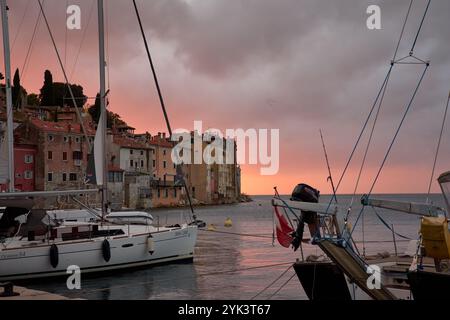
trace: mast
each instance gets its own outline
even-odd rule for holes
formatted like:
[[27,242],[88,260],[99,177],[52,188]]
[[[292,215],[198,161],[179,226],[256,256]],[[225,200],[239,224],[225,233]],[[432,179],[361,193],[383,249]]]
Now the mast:
[[8,184],[10,192],[14,192],[15,188],[14,177],[14,153],[13,118],[12,102],[11,81],[10,56],[9,35],[7,8],[6,0],[0,0],[1,6],[2,25],[3,33],[4,60],[5,68],[5,78],[6,100],[7,126],[7,133],[8,155]]
[[102,127],[103,131],[102,134],[103,142],[102,151],[103,167],[102,192],[102,214],[103,218],[107,213],[108,205],[107,178],[107,173],[108,167],[106,142],[107,136],[107,113],[105,99],[106,92],[105,85],[105,69],[106,65],[105,58],[104,25],[104,19],[103,0],[97,0],[98,8],[98,21],[99,43],[99,50],[100,82],[100,103],[101,115],[104,116],[99,118],[102,120]]

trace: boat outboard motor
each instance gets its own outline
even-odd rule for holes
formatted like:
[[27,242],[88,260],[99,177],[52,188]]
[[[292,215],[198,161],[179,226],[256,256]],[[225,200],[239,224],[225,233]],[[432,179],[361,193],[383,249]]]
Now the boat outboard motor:
[[[301,211],[298,223],[297,229],[294,234],[294,238],[292,242],[295,251],[298,249],[303,238],[304,228],[304,224],[307,223],[310,231],[311,237],[314,240],[315,237],[320,237],[320,231],[319,224],[317,218],[317,213],[312,211]],[[292,201],[296,201],[314,203],[318,203],[320,194],[320,191],[317,190],[306,184],[298,184],[295,188],[290,199]]]

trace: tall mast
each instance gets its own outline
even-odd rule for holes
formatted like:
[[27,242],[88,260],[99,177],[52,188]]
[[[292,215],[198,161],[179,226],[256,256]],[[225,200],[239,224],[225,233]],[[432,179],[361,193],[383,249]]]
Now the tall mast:
[[102,207],[102,214],[104,217],[107,213],[108,205],[107,178],[108,165],[107,156],[107,151],[106,147],[107,141],[107,113],[105,99],[106,92],[105,85],[105,69],[106,65],[105,58],[104,26],[104,19],[103,0],[98,0],[98,21],[99,43],[99,55],[100,77],[100,104],[101,114],[104,114],[101,118],[103,122],[102,125],[103,131],[102,133],[103,137],[102,156],[103,160],[103,164]]
[[7,133],[8,155],[8,183],[10,192],[14,192],[15,188],[14,177],[14,153],[13,118],[12,101],[11,82],[10,55],[9,34],[7,8],[6,0],[0,0],[1,6],[2,25],[3,33],[4,60],[5,68],[5,78],[6,100],[7,126]]

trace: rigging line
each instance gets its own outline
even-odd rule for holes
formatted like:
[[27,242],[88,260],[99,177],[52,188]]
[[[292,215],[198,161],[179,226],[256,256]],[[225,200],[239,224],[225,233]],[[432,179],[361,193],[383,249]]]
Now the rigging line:
[[[336,193],[337,193],[343,179],[359,144],[364,132],[376,106],[387,80],[389,78],[393,68],[394,64],[392,62],[389,69],[381,87],[372,106],[363,126],[355,144],[349,157],[336,187]],[[333,199],[331,198],[328,205],[326,212],[327,214]]]
[[329,180],[331,184],[333,193],[333,196],[335,200],[336,205],[338,202],[336,194],[336,191],[334,183],[332,176],[331,170],[328,157],[327,151],[325,145],[324,139],[323,136],[321,128],[320,131],[320,135],[324,152],[325,158],[329,176],[328,175],[327,181]]
[[84,123],[82,118],[73,93],[71,86],[69,85],[68,78],[57,47],[49,24],[42,4],[40,0],[38,0],[39,5],[40,7],[40,11],[41,11],[48,31],[54,48],[58,59],[59,64],[62,70],[63,75],[71,97],[78,119],[80,123],[80,126],[84,135],[89,150],[91,150],[91,143],[89,138],[85,129]]
[[350,208],[351,210],[354,200],[354,198],[357,192],[362,174],[367,158],[367,157],[373,137],[378,118],[381,110],[387,88],[389,83],[391,73],[389,76],[385,84],[378,106],[373,123],[367,144],[364,154],[360,169],[358,175],[351,201]]
[[94,11],[95,0],[92,0],[88,17],[87,23],[83,31],[82,39],[81,40],[76,56],[74,64],[70,73],[70,79],[72,82],[74,72],[78,63],[79,58],[81,50],[83,46],[91,20],[93,11]]
[[19,24],[18,29],[14,37],[13,44],[12,42],[12,47],[11,51],[14,51],[15,45],[18,37],[21,31],[21,29],[23,25],[26,15],[28,11],[31,0],[28,0],[25,8],[24,13]]
[[250,298],[250,300],[254,300],[255,298],[259,296],[271,287],[287,273],[292,267],[292,265],[290,265],[285,271],[268,285],[260,291],[257,294]]
[[[396,232],[392,229],[391,225],[388,224],[381,216],[373,206],[372,208],[373,210],[376,215],[381,222],[392,232],[396,235],[406,240],[412,240],[412,239],[406,236],[400,234]],[[393,241],[389,241],[387,242],[391,242]]]
[[415,39],[410,51],[410,55],[412,55],[414,51],[416,43],[418,39],[420,33],[426,16],[431,2],[431,0],[428,0],[428,2],[423,16],[418,30],[416,34]]
[[[367,196],[369,197],[372,193],[378,179],[391,151],[394,144],[402,127],[407,115],[408,114],[420,86],[425,75],[429,67],[429,63],[427,63],[411,98],[409,102],[401,120],[393,138],[384,157],[376,176],[375,177],[371,187]],[[358,215],[354,225],[350,233],[352,235],[361,216],[364,211],[365,207],[364,205],[360,211]]]
[[286,282],[282,284],[280,288],[273,293],[268,299],[269,300],[270,300],[284,288],[296,275],[295,271],[294,273]]
[[170,138],[172,135],[172,131],[165,105],[161,90],[159,84],[154,65],[151,56],[149,48],[144,29],[142,23],[138,8],[136,2],[136,0],[133,0],[133,4],[135,9],[136,16],[138,21],[141,33],[144,43],[148,59],[150,64],[154,79],[159,98],[161,106],[164,116],[169,133]]
[[[152,59],[150,52],[149,47],[145,33],[142,23],[138,8],[135,0],[133,0],[133,3],[140,30],[144,43],[147,55],[151,68],[155,84],[157,90],[160,103],[169,134],[170,139],[172,136],[172,130],[168,116],[164,101],[157,77],[155,68]],[[189,204],[190,209],[193,220],[197,220],[192,203],[190,193],[185,181],[183,181],[184,187]]]
[[427,196],[426,202],[429,203],[429,198],[431,190],[433,178],[434,178],[435,170],[439,153],[440,151],[441,142],[445,126],[448,110],[450,99],[450,91],[449,93],[445,109],[443,118],[439,137],[435,155],[433,164],[432,171],[428,187]]
[[398,51],[401,41],[402,40],[405,28],[406,25],[409,17],[412,6],[414,0],[410,0],[410,3],[408,9],[403,25],[399,39],[396,47],[394,55],[392,61],[395,61]]
[[[22,75],[22,80],[25,80],[26,70],[28,67],[29,58],[31,54],[33,45],[39,26],[42,14],[40,10],[36,19],[36,20],[33,31],[32,36],[30,40],[25,58],[21,71]],[[45,3],[45,0],[43,0],[43,3]]]
[[379,169],[370,189],[369,192],[368,196],[370,196],[380,175],[395,142],[402,127],[408,113],[412,105],[414,100],[423,80],[426,73],[429,67],[429,63],[427,63],[411,98],[409,102],[402,118],[387,151]]

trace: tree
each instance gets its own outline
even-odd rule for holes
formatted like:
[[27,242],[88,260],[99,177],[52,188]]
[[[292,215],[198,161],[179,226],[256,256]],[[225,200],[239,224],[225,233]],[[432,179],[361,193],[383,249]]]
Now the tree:
[[[55,103],[55,105],[62,107],[66,105],[72,108],[75,107],[67,85],[65,83],[55,82],[53,84],[53,88]],[[69,84],[75,99],[76,105],[78,108],[82,108],[87,102],[87,98],[84,94],[84,90],[82,86],[74,84]]]
[[26,90],[21,86],[20,79],[19,69],[16,69],[13,79],[12,95],[13,107],[13,108],[17,109],[17,108],[21,107],[27,94]]
[[[88,108],[88,112],[91,116],[94,122],[98,124],[98,120],[99,122],[101,108],[100,103],[100,94],[98,93],[95,100],[95,104]],[[113,124],[116,125],[126,125],[126,122],[121,119],[120,115],[117,114],[110,111],[107,111],[107,126],[108,128],[112,128]]]
[[50,71],[49,70],[45,70],[44,77],[44,84],[42,88],[40,90],[40,95],[39,97],[41,102],[41,106],[54,106],[55,104],[55,99],[53,85],[53,77]]
[[27,105],[32,106],[39,106],[40,104],[40,102],[39,95],[35,94],[36,93],[32,93],[27,96]]
[[100,116],[100,94],[98,94],[96,95],[95,104],[90,107],[89,106],[88,112],[91,116],[94,122],[98,124],[98,123]]

